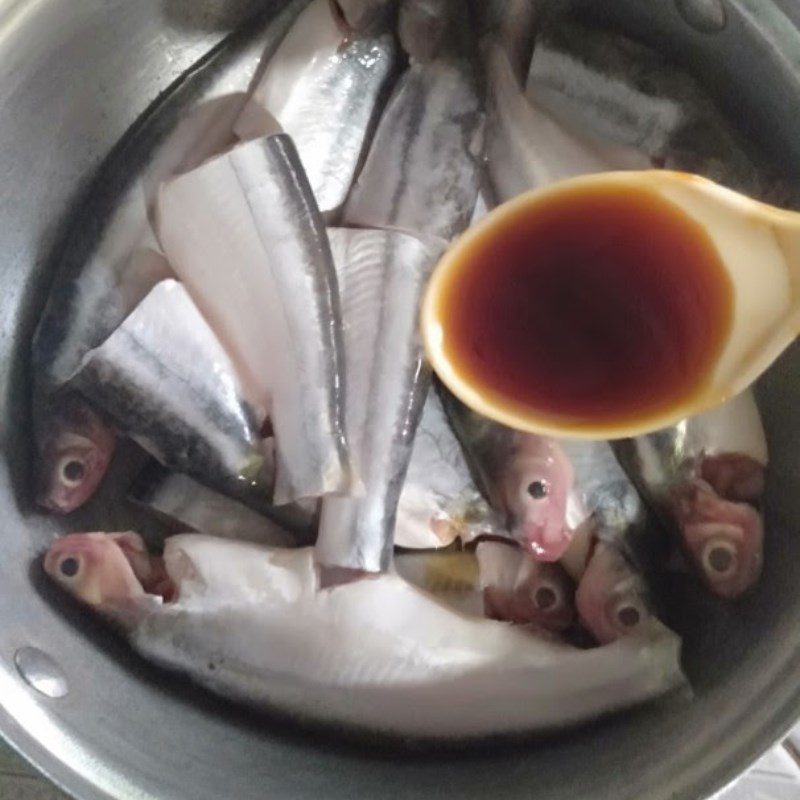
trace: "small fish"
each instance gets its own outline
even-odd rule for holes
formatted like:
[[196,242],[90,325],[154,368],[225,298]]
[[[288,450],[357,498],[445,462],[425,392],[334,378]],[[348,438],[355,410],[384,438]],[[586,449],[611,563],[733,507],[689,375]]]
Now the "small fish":
[[399,501],[394,541],[396,546],[406,548],[433,549],[447,546],[457,539],[468,542],[480,534],[503,535],[501,516],[490,507],[477,488],[461,446],[452,430],[437,392],[431,391],[427,396],[413,445],[411,457]]
[[346,427],[354,469],[362,484],[357,496],[324,498],[316,549],[318,561],[324,566],[376,572],[386,570],[391,560],[397,507],[412,449],[415,433],[429,387],[429,374],[418,333],[418,311],[422,290],[443,248],[443,243],[426,243],[400,232],[328,229],[341,295],[345,340],[347,394]]
[[546,641],[504,623],[460,615],[392,573],[324,590],[318,589],[313,549],[281,550],[200,535],[179,535],[166,540],[163,559],[143,560],[139,551],[111,536],[74,533],[54,542],[44,559],[45,573],[74,597],[121,627],[138,653],[166,667],[183,672],[215,692],[263,708],[280,709],[309,719],[421,737],[473,737],[499,732],[551,729],[591,719],[605,712],[638,704],[685,684],[679,665],[680,640],[668,631],[626,639],[592,650],[579,650],[559,642]]
[[[156,189],[164,178],[192,167],[231,143],[233,125],[246,99],[246,91],[263,53],[272,51],[303,4],[303,0],[293,0],[277,14],[272,10],[246,29],[228,37],[174,84],[174,90],[160,98],[138,119],[101,166],[86,197],[82,199],[63,245],[59,249],[55,281],[32,343],[34,386],[34,432],[37,443],[36,487],[50,486],[50,493],[39,494],[40,501],[52,510],[70,511],[89,499],[101,482],[110,460],[111,427],[99,435],[99,426],[105,423],[90,410],[78,411],[79,398],[60,396],[85,354],[107,338],[156,283],[171,274],[161,255],[150,222]],[[80,420],[92,415],[93,442],[104,445],[91,456],[92,468],[85,470],[85,479],[64,478],[58,460],[53,459],[52,441],[83,435]],[[77,419],[79,428],[69,427]]]
[[344,429],[344,358],[337,282],[327,237],[312,192],[289,136],[280,134],[242,144],[162,186],[158,209],[160,237],[171,264],[231,356],[247,395],[258,412],[268,409],[276,439],[277,469],[274,502],[278,505],[304,498],[345,491],[351,483]]
[[479,487],[494,508],[507,516],[506,527],[520,544],[539,561],[558,561],[569,545],[571,532],[566,525],[567,500],[573,481],[572,467],[561,446],[550,438],[515,431],[475,414],[442,387],[441,394],[447,414],[468,458]]
[[[460,27],[449,17],[441,22],[449,32],[434,48],[435,57],[420,62],[414,59],[397,84],[380,121],[364,165],[344,208],[343,221],[348,226],[398,229],[413,234],[450,240],[467,226],[477,198],[484,122],[481,100],[469,52]],[[406,17],[418,6],[425,6],[425,0],[411,0],[403,5],[400,13]],[[458,14],[458,4],[446,3],[448,14]]]
[[[234,129],[241,139],[251,139],[282,131],[291,136],[296,146],[321,212],[331,218],[339,211],[347,196],[378,116],[393,81],[399,56],[394,37],[387,31],[354,35],[343,23],[335,4],[329,0],[313,0],[299,17],[266,66]],[[359,23],[366,24],[377,8],[350,8],[351,16],[357,16]]]
[[501,42],[495,36],[488,36],[481,43],[482,60],[486,72],[487,90],[486,168],[494,202],[501,203],[529,190],[540,188],[569,177],[618,169],[646,169],[652,166],[650,159],[632,148],[602,146],[587,141],[558,122],[537,103],[534,96],[526,96],[515,75],[511,62]]
[[221,489],[234,488],[238,482],[254,480],[261,473],[264,460],[256,419],[243,401],[230,360],[181,284],[171,279],[159,283],[104,343],[87,354],[70,384],[113,421],[116,430],[132,438],[168,468],[189,473],[202,482]]
[[710,591],[722,597],[737,597],[753,586],[760,575],[763,556],[763,521],[756,507],[760,502],[768,456],[766,440],[758,409],[751,391],[734,398],[718,408],[681,422],[671,428],[633,439],[614,442],[614,448],[618,458],[646,499],[676,533],[686,553]]
[[313,510],[285,506],[278,508],[268,505],[261,492],[253,491],[233,498],[219,493],[199,483],[187,475],[171,472],[154,461],[139,474],[128,492],[128,499],[180,525],[182,530],[190,530],[222,537],[276,546],[308,545],[313,543],[315,532],[313,526]]
[[611,144],[631,147],[645,154],[662,167],[698,173],[750,195],[760,195],[766,187],[750,155],[711,100],[695,80],[653,50],[625,37],[555,16],[552,23],[544,25],[538,33],[528,80],[529,96],[571,129]]
[[552,633],[562,632],[571,626],[575,620],[575,586],[568,574],[559,564],[540,562],[533,559],[514,544],[495,541],[479,541],[475,551],[479,566],[481,587],[483,591],[485,613],[487,617],[530,626],[534,629]]

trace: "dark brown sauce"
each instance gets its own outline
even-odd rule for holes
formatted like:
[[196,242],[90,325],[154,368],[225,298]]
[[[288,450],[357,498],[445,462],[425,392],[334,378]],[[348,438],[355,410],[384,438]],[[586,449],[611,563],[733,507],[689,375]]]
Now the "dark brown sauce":
[[448,275],[440,295],[439,318],[444,320],[444,354],[459,374],[488,399],[518,413],[534,411],[541,416],[578,425],[629,423],[689,399],[703,386],[730,330],[733,299],[732,285],[713,243],[703,228],[679,208],[646,188],[577,187],[569,192],[534,200],[507,216],[476,239]]

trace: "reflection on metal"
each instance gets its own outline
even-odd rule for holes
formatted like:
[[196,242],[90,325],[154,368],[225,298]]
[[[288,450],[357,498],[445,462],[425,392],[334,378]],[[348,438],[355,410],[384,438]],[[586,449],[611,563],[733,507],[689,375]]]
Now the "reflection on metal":
[[35,647],[23,647],[16,652],[14,658],[15,664],[20,675],[30,686],[42,694],[53,699],[63,698],[68,692],[68,686],[66,678],[62,670],[55,660],[43,651]]

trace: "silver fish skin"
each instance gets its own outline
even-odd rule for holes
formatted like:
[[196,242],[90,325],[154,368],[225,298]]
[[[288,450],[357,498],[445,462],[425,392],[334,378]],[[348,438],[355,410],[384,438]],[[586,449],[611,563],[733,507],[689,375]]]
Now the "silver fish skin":
[[[199,535],[179,535],[166,540],[163,562],[123,552],[129,538],[95,533],[65,536],[53,543],[44,560],[45,573],[80,602],[122,626],[133,648],[156,663],[181,672],[215,692],[263,709],[278,708],[306,719],[412,736],[465,738],[503,732],[557,728],[652,699],[686,683],[679,666],[679,639],[669,631],[626,639],[602,648],[582,650],[536,637],[505,623],[463,616],[392,573],[320,591],[312,548],[284,550]],[[172,588],[167,601],[144,588],[161,571]],[[481,702],[464,702],[464,698],[481,698]]]
[[70,384],[111,420],[118,431],[134,439],[165,466],[191,474],[210,486],[229,487],[240,481],[251,480],[260,473],[264,460],[256,421],[243,399],[229,359],[182,285],[173,279],[160,282],[104,343],[87,354]]
[[417,235],[450,240],[468,225],[478,195],[480,179],[479,162],[482,154],[484,117],[481,98],[470,54],[461,52],[457,37],[450,37],[432,60],[420,62],[414,60],[399,80],[381,118],[363,168],[353,187],[343,213],[343,224],[358,227],[391,228]]
[[385,28],[382,32],[354,34],[344,28],[331,0],[313,0],[299,17],[266,65],[260,79],[236,123],[235,130],[240,139],[252,139],[280,131],[290,135],[296,146],[321,212],[332,223],[347,197],[378,117],[398,71],[399,53],[394,36]]
[[185,474],[171,472],[154,461],[139,474],[128,492],[128,497],[132,502],[169,519],[184,529],[231,539],[284,547],[312,544],[315,536],[312,510],[286,507],[277,508],[269,505],[261,492],[250,492],[234,498],[207,487]]
[[398,507],[394,544],[403,548],[426,549],[445,547],[458,538],[467,542],[481,534],[508,535],[502,527],[502,517],[490,507],[476,486],[461,446],[448,421],[437,392],[431,390],[427,396],[414,441],[410,460]]
[[377,572],[385,571],[391,562],[397,507],[429,383],[429,369],[425,361],[418,330],[419,303],[426,281],[444,247],[443,243],[428,243],[399,232],[329,229],[329,233],[340,287],[345,335],[347,394],[346,427],[354,468],[361,484],[356,497],[330,497],[323,500],[316,554],[322,566]]
[[652,157],[659,166],[698,173],[751,195],[761,195],[767,187],[744,142],[740,141],[713,102],[694,79],[651,49],[623,36],[593,28],[557,16],[539,31],[528,77],[528,95],[571,129],[613,144],[633,147]]
[[349,459],[344,429],[344,357],[337,281],[325,229],[298,156],[289,136],[278,134],[238,146],[162,187],[159,205],[159,235],[171,262],[230,355],[257,407],[268,408],[276,440],[277,468],[274,502],[278,504],[347,490],[350,485]]
[[[102,480],[109,461],[109,446],[81,449],[80,457],[86,477],[82,482],[65,479],[59,468],[62,446],[51,442],[68,441],[84,433],[72,423],[93,413],[89,410],[64,415],[61,387],[73,376],[86,352],[100,345],[158,281],[172,274],[159,252],[150,222],[157,185],[168,176],[191,167],[231,143],[233,125],[246,99],[246,93],[263,53],[273,50],[305,0],[294,0],[277,14],[272,10],[228,38],[194,66],[141,116],[104,162],[79,206],[54,260],[55,281],[32,343],[34,386],[33,420],[37,449],[35,469],[42,504],[62,512],[71,511],[88,500]],[[114,440],[109,427],[99,438],[104,442]],[[80,400],[74,395],[68,401],[72,407]]]

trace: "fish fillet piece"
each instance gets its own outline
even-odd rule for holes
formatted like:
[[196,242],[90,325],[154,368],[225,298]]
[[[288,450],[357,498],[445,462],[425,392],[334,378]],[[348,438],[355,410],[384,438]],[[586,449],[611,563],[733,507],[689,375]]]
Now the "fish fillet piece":
[[398,54],[394,37],[388,32],[354,34],[347,29],[330,0],[312,0],[296,21],[266,66],[234,128],[241,139],[257,138],[273,131],[265,130],[271,118],[294,140],[322,214],[335,215],[345,201],[376,120],[394,77]]
[[182,672],[216,692],[262,708],[277,708],[306,718],[411,736],[464,738],[504,732],[551,729],[586,721],[606,712],[643,702],[685,684],[678,663],[680,640],[665,629],[651,636],[633,636],[593,650],[580,650],[561,643],[543,640],[504,623],[463,616],[391,573],[326,590],[318,590],[313,549],[283,550],[197,535],[180,535],[166,540],[162,570],[173,584],[174,603],[143,592],[132,563],[144,578],[157,571],[129,555],[132,565],[126,565],[121,542],[98,534],[72,534],[54,543],[45,559],[45,570],[65,589],[124,626],[134,648],[157,663]]
[[314,198],[292,142],[284,133],[242,144],[164,185],[158,202],[159,235],[171,263],[228,351],[256,408],[269,410],[276,441],[277,469],[274,502],[279,504],[346,490],[350,483],[347,449],[344,433],[344,366],[338,290],[328,241]]
[[129,436],[167,467],[191,474],[207,484],[223,488],[234,487],[238,481],[253,480],[260,474],[264,459],[256,421],[243,400],[229,358],[181,284],[171,279],[159,283],[111,336],[101,346],[88,352],[71,385],[109,418],[119,432]]
[[340,285],[345,336],[347,395],[346,427],[354,469],[360,480],[360,489],[356,497],[328,497],[323,501],[316,552],[322,565],[377,572],[385,570],[390,563],[397,506],[411,454],[414,437],[430,382],[418,330],[419,303],[425,283],[442,250],[444,243],[428,243],[396,231],[328,230]]

